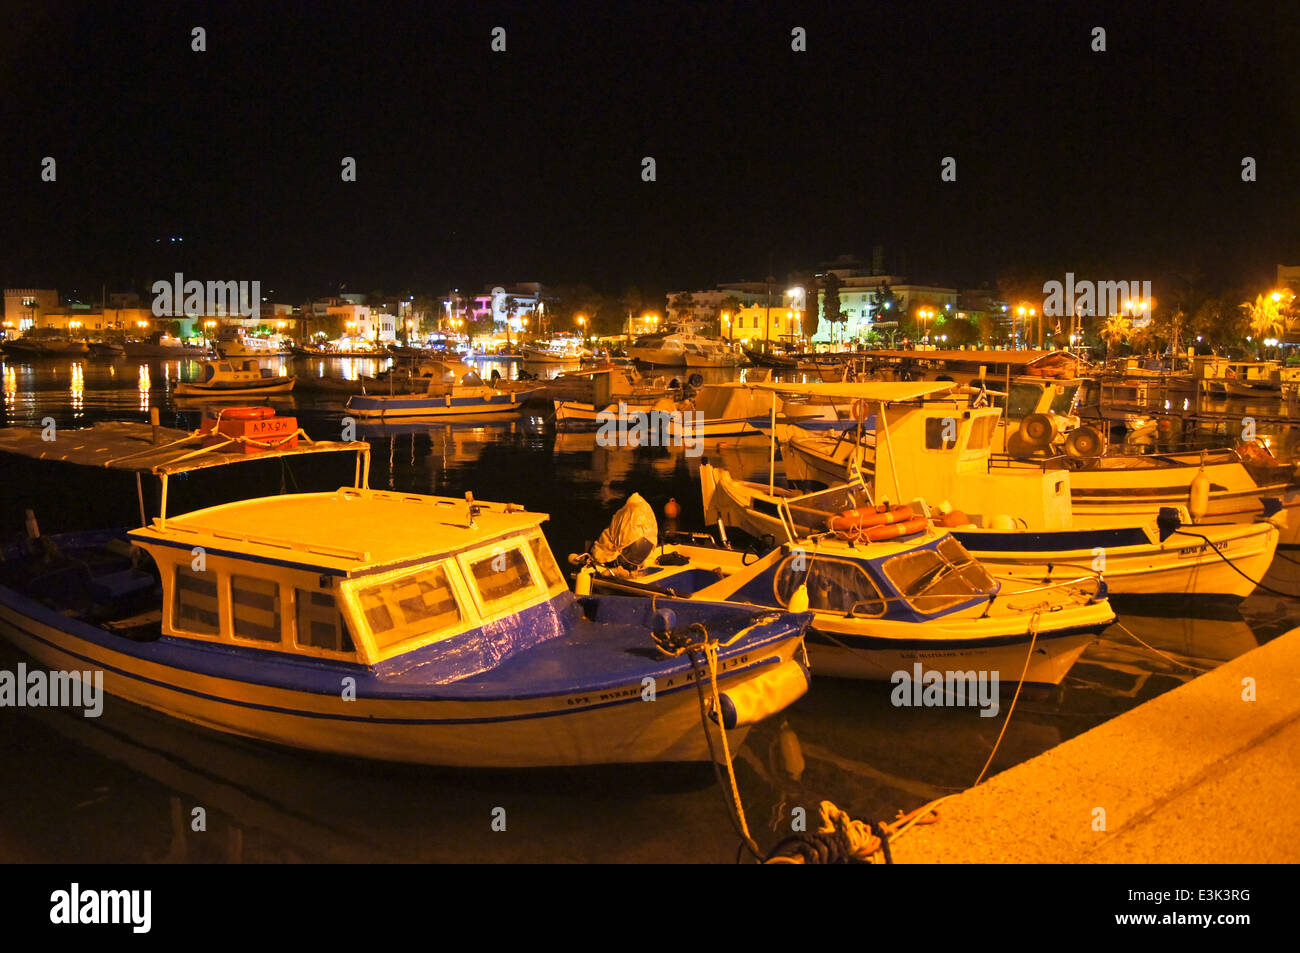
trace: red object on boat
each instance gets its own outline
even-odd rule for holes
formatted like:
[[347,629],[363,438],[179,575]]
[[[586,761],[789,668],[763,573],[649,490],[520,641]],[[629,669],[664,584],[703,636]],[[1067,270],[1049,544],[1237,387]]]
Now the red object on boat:
[[216,414],[209,411],[205,412],[202,428],[207,434],[203,440],[204,446],[211,446],[230,438],[236,438],[240,441],[224,448],[233,451],[241,450],[246,454],[259,453],[267,450],[296,448],[298,437],[298,423],[295,416],[276,416],[272,408],[263,406],[224,408]]
[[828,529],[833,532],[857,534],[866,528],[903,522],[913,518],[914,513],[910,505],[902,504],[891,509],[885,506],[871,507],[862,507],[846,510],[828,520]]

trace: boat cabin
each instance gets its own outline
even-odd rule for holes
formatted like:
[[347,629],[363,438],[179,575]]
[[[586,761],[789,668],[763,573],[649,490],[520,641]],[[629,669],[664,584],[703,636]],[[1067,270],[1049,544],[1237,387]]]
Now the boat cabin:
[[225,646],[262,649],[311,659],[353,663],[387,671],[439,661],[441,675],[451,680],[492,666],[516,649],[544,640],[557,631],[557,616],[573,599],[539,527],[546,516],[511,506],[344,487],[333,493],[297,494],[242,501],[175,516],[129,533],[129,539],[154,559],[163,587],[161,629],[164,636]]
[[201,384],[225,383],[241,383],[274,380],[279,377],[272,368],[262,366],[256,358],[235,358],[216,361],[205,361]]

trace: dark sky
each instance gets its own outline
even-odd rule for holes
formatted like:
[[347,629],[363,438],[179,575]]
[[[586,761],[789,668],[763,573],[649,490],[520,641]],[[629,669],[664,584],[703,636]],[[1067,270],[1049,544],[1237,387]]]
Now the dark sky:
[[[1212,279],[1267,280],[1277,262],[1300,263],[1300,8],[1209,4],[931,4],[901,0],[888,3],[257,3],[66,4],[51,0],[5,11],[0,32],[0,284],[138,288],[179,268],[197,279],[258,279],[282,301],[337,290],[434,291],[524,280],[669,290],[786,272],[848,251],[868,258],[875,244],[915,279],[972,285],[1014,268],[1137,280],[1195,266]],[[57,158],[57,183],[40,182],[41,157]],[[357,158],[357,183],[340,181],[340,159]],[[507,53],[489,51],[492,27],[507,29]],[[641,182],[641,157],[656,157],[658,181]],[[207,28],[207,52],[191,52],[191,27]],[[790,51],[792,27],[807,29],[808,52]],[[1242,157],[1258,160],[1258,182],[1241,182]],[[942,157],[957,159],[957,182],[940,182]],[[1106,53],[1090,51],[1092,27],[1106,28]]]

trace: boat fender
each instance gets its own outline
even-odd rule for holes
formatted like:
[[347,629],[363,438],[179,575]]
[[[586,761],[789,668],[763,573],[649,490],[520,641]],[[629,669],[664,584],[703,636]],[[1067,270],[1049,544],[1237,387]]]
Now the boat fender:
[[1202,467],[1191,482],[1189,490],[1189,500],[1188,509],[1194,522],[1200,522],[1207,513],[1209,504],[1211,481]]
[[1013,517],[1006,514],[999,514],[994,516],[991,522],[991,528],[996,531],[1001,532],[1014,532],[1016,529],[1016,523]]
[[[767,717],[783,710],[807,693],[810,683],[809,671],[798,660],[790,659],[779,664],[773,669],[719,695],[719,707],[721,714],[721,723],[727,730],[752,725]],[[709,717],[715,724],[719,722],[718,712],[710,710]]]
[[268,406],[256,406],[254,407],[238,407],[226,408],[220,412],[220,416],[225,419],[256,419],[272,417],[275,413],[274,409]]
[[674,630],[677,625],[677,617],[674,611],[670,609],[659,609],[654,612],[651,624],[652,632],[657,635],[663,635]]
[[970,519],[962,510],[950,510],[945,512],[939,523],[943,528],[953,528],[961,526],[965,526],[971,523]]
[[587,596],[591,595],[593,570],[590,566],[584,566],[578,573],[575,582],[575,595],[580,596]]
[[796,588],[795,592],[790,597],[787,607],[789,611],[798,613],[807,611],[809,607],[809,596],[806,582]]

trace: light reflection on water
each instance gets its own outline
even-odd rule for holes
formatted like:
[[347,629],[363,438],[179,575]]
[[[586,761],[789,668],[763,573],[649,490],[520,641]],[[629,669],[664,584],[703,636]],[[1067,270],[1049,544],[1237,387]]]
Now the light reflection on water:
[[[575,771],[467,772],[357,762],[268,747],[194,728],[110,699],[100,720],[60,711],[6,710],[0,747],[18,780],[0,787],[8,859],[85,861],[192,860],[732,860],[736,846],[710,771],[640,766]],[[821,678],[785,716],[756,727],[737,757],[736,770],[751,828],[761,845],[776,841],[772,820],[827,798],[859,817],[885,818],[972,783],[1000,730],[1002,718],[982,719],[975,710],[893,708],[888,685]],[[561,562],[596,537],[631,491],[640,492],[659,512],[671,496],[682,505],[680,529],[702,529],[696,459],[679,449],[599,447],[593,433],[555,433],[539,415],[462,422],[360,426],[358,435],[373,442],[373,486],[518,503],[552,515],[544,530]],[[1192,618],[1180,604],[1121,607],[1123,626],[1163,655],[1154,654],[1114,626],[1092,645],[1057,691],[1022,697],[993,769],[1025,760],[1294,627],[1300,602],[1261,592],[1236,607],[1203,608]],[[66,362],[5,365],[3,372],[6,420],[39,427],[40,418],[139,419],[154,404],[170,426],[194,426],[202,405],[172,405],[170,387],[200,374],[197,361],[117,363],[81,360],[71,385]],[[346,395],[301,392],[269,401],[318,437],[338,436]],[[766,478],[768,453],[764,440],[710,441],[704,455],[745,478]],[[373,375],[386,362],[364,359],[277,359],[294,372],[352,380]],[[1275,589],[1300,593],[1300,551],[1280,555],[1265,582]],[[208,833],[189,831],[190,811],[197,805],[208,810]],[[508,809],[507,834],[490,831],[490,811],[498,805]],[[0,667],[12,670],[20,659],[4,642]],[[41,528],[58,532],[57,512],[45,512]],[[519,362],[489,363],[507,377]]]

